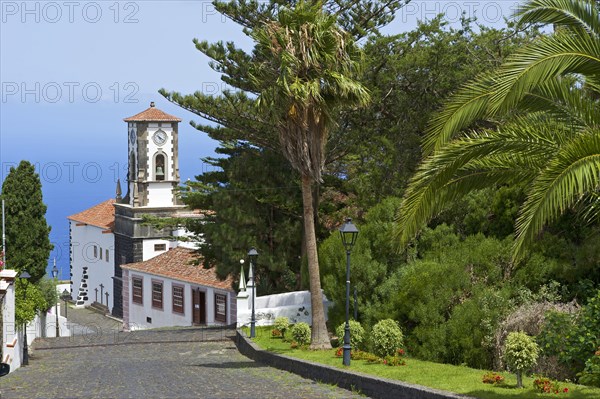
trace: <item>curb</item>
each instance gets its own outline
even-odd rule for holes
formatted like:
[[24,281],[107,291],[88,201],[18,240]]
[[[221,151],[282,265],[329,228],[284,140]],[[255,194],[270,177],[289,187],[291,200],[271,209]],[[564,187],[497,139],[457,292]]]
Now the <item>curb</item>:
[[334,384],[341,388],[356,391],[375,399],[388,399],[392,397],[398,399],[477,399],[472,397],[394,380],[386,379],[360,373],[352,372],[321,364],[277,354],[263,350],[244,336],[241,332],[237,329],[235,343],[240,353],[254,360],[279,369],[294,373],[306,378],[330,384]]

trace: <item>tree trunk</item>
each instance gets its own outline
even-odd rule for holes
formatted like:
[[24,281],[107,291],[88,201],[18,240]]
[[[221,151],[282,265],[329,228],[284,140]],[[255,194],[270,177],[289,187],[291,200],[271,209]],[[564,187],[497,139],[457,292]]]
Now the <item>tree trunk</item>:
[[523,387],[522,380],[522,373],[519,369],[516,373],[517,381],[517,388],[521,388]]
[[309,280],[311,296],[312,318],[311,349],[330,349],[331,347],[325,321],[319,268],[316,238],[314,220],[314,215],[312,189],[312,179],[307,175],[303,175],[302,180],[303,214],[304,224],[304,230],[308,263]]

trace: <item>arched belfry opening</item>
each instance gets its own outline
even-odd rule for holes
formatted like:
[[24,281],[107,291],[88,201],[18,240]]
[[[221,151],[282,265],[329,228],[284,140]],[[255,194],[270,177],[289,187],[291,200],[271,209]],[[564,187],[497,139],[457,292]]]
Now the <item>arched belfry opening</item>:
[[166,160],[166,156],[162,153],[158,153],[155,155],[154,162],[155,180],[158,181],[164,181],[167,173],[166,167],[167,163]]

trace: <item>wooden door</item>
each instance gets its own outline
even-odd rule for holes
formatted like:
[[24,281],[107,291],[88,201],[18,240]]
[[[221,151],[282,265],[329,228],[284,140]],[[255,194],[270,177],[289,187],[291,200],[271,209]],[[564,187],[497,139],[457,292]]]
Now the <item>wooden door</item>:
[[193,325],[202,325],[206,324],[206,294],[198,288],[192,288],[192,309]]

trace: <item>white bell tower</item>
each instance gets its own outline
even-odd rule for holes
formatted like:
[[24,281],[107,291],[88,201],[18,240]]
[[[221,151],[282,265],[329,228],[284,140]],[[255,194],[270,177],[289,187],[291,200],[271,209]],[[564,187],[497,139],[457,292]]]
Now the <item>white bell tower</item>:
[[176,194],[176,190],[180,180],[178,158],[178,124],[182,120],[166,113],[156,108],[153,101],[149,108],[138,114],[123,120],[127,123],[129,140],[128,147],[128,192],[123,202],[134,207],[149,207],[153,208],[168,207],[179,205]]

